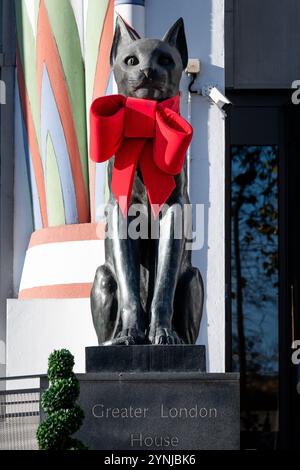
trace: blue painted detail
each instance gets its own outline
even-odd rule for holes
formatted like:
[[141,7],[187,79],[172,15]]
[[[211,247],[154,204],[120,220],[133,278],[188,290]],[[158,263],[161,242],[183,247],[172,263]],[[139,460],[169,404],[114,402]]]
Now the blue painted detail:
[[74,224],[78,223],[78,217],[75,190],[70,161],[69,154],[61,121],[55,100],[46,66],[44,66],[42,79],[41,104],[43,112],[41,114],[41,138],[42,156],[44,175],[46,172],[46,153],[47,133],[49,132],[51,136],[54,148],[58,166],[64,203],[65,217],[66,224]]
[[27,132],[21,109],[20,98],[18,86],[18,81],[16,80],[17,87],[16,89],[15,112],[15,120],[16,124],[15,129],[15,138],[16,146],[15,150],[16,158],[16,163],[22,167],[24,164],[28,182],[28,188],[23,188],[23,207],[28,205],[26,203],[27,199],[26,195],[28,190],[29,194],[33,220],[29,224],[36,230],[43,228],[40,206],[38,193],[34,170],[31,155],[29,149]]
[[145,0],[115,0],[115,6],[122,4],[127,4],[136,5],[145,6]]
[[113,80],[114,78],[113,73],[111,70],[109,77],[107,85],[105,92],[105,95],[108,95],[113,94],[114,90],[113,89]]

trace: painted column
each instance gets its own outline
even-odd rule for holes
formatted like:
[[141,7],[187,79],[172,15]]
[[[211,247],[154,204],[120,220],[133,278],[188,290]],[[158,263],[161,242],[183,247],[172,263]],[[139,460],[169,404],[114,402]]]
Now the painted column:
[[[97,239],[96,226],[90,223],[95,221],[95,200],[104,193],[104,175],[97,180],[95,166],[90,164],[88,143],[89,137],[89,109],[93,99],[106,93],[110,74],[109,56],[113,34],[114,5],[112,0],[15,0],[17,28],[17,47],[15,137],[15,203],[14,252],[15,291],[21,280],[21,298],[40,296],[70,295],[70,288],[65,290],[60,286],[60,294],[45,286],[37,286],[32,273],[39,271],[41,278],[52,270],[43,262],[47,257],[48,247],[52,253],[52,267],[56,265],[57,273],[64,271],[60,266],[64,260],[54,253],[55,244],[62,242],[69,243],[84,242]],[[71,281],[66,274],[65,283],[75,285],[73,296],[88,296],[93,275],[83,279],[79,272],[78,282]],[[38,230],[47,230],[43,234],[45,257],[32,256],[33,242],[29,245],[23,270],[24,257],[32,234],[35,241]],[[95,265],[95,255],[91,249],[85,262]],[[101,263],[100,250],[97,262]],[[52,286],[56,279],[49,279]],[[83,291],[81,283],[86,285]],[[45,288],[42,294],[40,288]]]
[[[85,223],[90,222],[89,177],[93,177],[89,171],[88,146],[88,113],[92,99],[105,94],[109,75],[109,54],[113,31],[113,0],[23,0],[16,0],[17,32],[17,112],[20,131],[23,135],[23,141],[32,202],[34,229],[67,224]],[[92,199],[94,188],[91,189]]]
[[84,223],[89,221],[88,181],[88,164],[85,101],[85,78],[84,63],[79,32],[72,2],[65,0],[18,1],[16,3],[17,31],[17,113],[19,117],[19,124],[23,130],[23,142],[32,200],[34,228],[37,229],[66,224]]

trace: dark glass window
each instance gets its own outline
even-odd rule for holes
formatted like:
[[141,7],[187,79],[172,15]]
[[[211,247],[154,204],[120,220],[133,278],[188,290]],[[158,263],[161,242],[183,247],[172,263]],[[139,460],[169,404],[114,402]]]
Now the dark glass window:
[[274,146],[231,146],[231,295],[233,370],[240,372],[241,388],[241,426],[242,448],[275,448],[278,429],[278,371],[279,367],[278,352],[278,179],[278,148]]

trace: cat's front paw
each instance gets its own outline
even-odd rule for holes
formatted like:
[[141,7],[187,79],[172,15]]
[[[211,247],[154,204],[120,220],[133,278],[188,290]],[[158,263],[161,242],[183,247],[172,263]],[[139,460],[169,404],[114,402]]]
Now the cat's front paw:
[[147,341],[144,333],[137,329],[131,328],[127,328],[129,329],[125,329],[118,333],[118,335],[113,339],[102,344],[105,345],[134,345],[143,344],[147,343]]
[[183,344],[183,342],[176,332],[176,331],[170,328],[156,327],[155,328],[151,328],[149,334],[149,340],[151,344],[158,345],[166,345]]

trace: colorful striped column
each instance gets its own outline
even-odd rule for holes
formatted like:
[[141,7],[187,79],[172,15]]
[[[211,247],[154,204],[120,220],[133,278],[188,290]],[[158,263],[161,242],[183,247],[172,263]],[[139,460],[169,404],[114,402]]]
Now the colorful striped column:
[[88,151],[88,111],[93,98],[105,94],[109,79],[109,53],[113,32],[113,0],[16,0],[17,34],[17,106],[20,110],[20,121],[27,163],[28,183],[30,187],[32,203],[32,212],[35,229],[71,224],[87,223],[94,219],[95,199],[104,192],[104,178],[100,181],[95,179],[95,168],[89,164]]
[[16,164],[22,158],[26,160],[25,169],[27,180],[23,179],[24,190],[30,194],[32,224],[34,231],[27,252],[20,287],[20,299],[57,297],[55,298],[88,297],[96,266],[103,260],[103,232],[97,233],[95,223],[97,219],[96,208],[104,202],[105,186],[105,174],[101,165],[97,167],[89,162],[89,109],[93,99],[109,92],[110,76],[109,56],[113,34],[114,20],[114,0],[15,0],[17,28],[16,128],[17,143],[16,148]]

